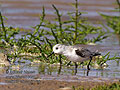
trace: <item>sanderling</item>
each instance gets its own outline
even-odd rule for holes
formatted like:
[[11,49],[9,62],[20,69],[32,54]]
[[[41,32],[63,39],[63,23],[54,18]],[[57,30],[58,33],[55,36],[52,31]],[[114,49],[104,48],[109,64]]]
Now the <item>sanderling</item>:
[[87,69],[90,70],[89,66],[91,62],[92,58],[92,57],[97,56],[102,54],[97,51],[93,51],[93,52],[89,50],[86,48],[80,47],[68,46],[60,44],[56,44],[53,48],[53,52],[49,55],[48,56],[48,57],[52,55],[53,53],[58,54],[60,54],[66,56],[68,59],[69,60],[75,63],[75,70],[77,70],[77,66],[78,66],[76,62],[83,62],[87,60],[90,60],[87,66]]

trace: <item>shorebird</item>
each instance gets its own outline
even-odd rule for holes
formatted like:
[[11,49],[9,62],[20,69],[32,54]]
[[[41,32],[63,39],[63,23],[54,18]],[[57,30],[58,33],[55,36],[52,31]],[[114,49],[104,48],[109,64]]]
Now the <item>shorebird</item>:
[[97,51],[90,51],[89,49],[81,47],[77,47],[64,45],[60,44],[56,44],[53,48],[53,52],[49,55],[48,56],[48,57],[52,55],[53,53],[66,56],[68,59],[69,60],[75,63],[75,69],[77,73],[77,66],[78,66],[76,62],[81,62],[81,63],[87,60],[90,60],[87,66],[87,69],[90,70],[89,66],[93,57],[96,56],[100,55],[102,54]]

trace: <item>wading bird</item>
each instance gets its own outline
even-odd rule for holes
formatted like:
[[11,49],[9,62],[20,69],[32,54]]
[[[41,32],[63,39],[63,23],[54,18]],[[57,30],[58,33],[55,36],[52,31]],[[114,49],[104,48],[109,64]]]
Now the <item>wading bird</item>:
[[90,67],[89,66],[93,57],[96,56],[100,55],[102,54],[96,51],[91,51],[86,48],[80,47],[68,46],[60,44],[56,44],[53,48],[53,52],[49,55],[48,56],[48,57],[52,55],[53,53],[66,56],[68,59],[69,60],[75,63],[75,73],[77,73],[77,68],[78,66],[76,62],[83,62],[87,60],[90,60],[87,66],[88,72],[90,69]]

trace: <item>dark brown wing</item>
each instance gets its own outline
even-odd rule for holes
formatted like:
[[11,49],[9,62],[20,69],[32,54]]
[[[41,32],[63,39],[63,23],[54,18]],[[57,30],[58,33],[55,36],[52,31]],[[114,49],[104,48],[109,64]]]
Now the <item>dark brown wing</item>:
[[88,57],[92,56],[92,52],[87,49],[82,48],[81,50],[77,49],[76,51],[75,49],[76,54],[80,56],[86,58],[84,57]]

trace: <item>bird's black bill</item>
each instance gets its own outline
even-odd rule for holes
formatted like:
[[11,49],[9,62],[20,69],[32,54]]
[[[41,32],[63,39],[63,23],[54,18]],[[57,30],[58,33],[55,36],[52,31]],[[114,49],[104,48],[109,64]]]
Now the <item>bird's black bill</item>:
[[47,56],[47,58],[51,56],[51,55],[55,53],[53,52],[51,52],[51,54]]

